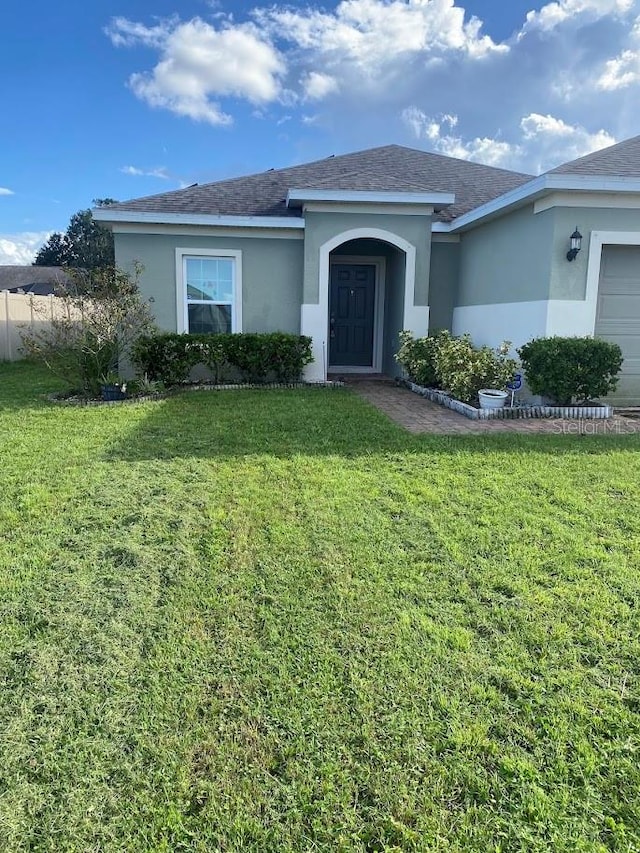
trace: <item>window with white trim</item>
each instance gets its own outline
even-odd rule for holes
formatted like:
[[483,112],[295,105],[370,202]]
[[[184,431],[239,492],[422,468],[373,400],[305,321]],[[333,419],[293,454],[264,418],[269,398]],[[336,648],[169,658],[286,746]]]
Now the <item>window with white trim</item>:
[[181,253],[183,285],[181,289],[184,301],[184,331],[191,333],[210,334],[235,332],[241,330],[240,262],[240,252],[225,251],[219,254],[211,252],[200,254],[191,254]]

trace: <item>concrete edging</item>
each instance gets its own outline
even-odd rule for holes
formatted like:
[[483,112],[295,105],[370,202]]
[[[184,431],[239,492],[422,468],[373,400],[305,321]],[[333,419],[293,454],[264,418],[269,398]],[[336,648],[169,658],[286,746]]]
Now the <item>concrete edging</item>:
[[59,405],[86,407],[119,405],[162,400],[173,397],[185,392],[202,391],[276,390],[301,389],[343,388],[345,383],[340,381],[272,383],[259,384],[255,383],[217,384],[194,384],[174,387],[166,391],[114,400],[90,399],[79,397],[61,398],[54,394],[47,395],[47,399]]
[[410,390],[433,402],[457,412],[472,420],[505,420],[559,418],[572,419],[608,419],[614,416],[614,410],[612,406],[533,406],[505,407],[501,409],[480,409],[457,400],[442,390],[426,388],[405,379],[400,382]]

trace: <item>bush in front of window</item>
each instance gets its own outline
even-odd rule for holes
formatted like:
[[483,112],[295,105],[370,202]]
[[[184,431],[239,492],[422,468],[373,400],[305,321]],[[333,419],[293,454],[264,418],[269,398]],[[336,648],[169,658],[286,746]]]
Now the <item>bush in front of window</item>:
[[174,385],[186,382],[192,369],[200,364],[210,370],[215,382],[236,380],[239,373],[244,381],[258,384],[269,381],[292,382],[301,378],[304,367],[312,361],[311,338],[279,332],[271,333],[199,334],[178,334],[170,333],[147,336],[139,340],[133,352],[133,361],[139,373],[167,385]]

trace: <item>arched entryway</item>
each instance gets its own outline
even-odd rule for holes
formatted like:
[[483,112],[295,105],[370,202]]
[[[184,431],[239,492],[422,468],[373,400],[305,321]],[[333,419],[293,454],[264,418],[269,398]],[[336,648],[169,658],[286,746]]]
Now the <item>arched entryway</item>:
[[[305,276],[304,289],[310,298],[304,300],[301,309],[301,333],[312,338],[313,363],[306,368],[305,375],[309,381],[323,381],[329,373],[395,373],[397,369],[394,359],[399,332],[405,328],[420,337],[428,332],[429,310],[427,304],[415,305],[417,245],[390,231],[376,227],[354,227],[339,231],[309,251],[305,250]],[[339,297],[339,280],[348,286],[348,293],[341,298],[360,300],[365,328],[352,336],[352,344],[347,343],[347,357],[333,346],[331,314]],[[352,293],[352,283],[372,288],[372,294]],[[310,222],[304,241],[310,248],[313,244],[313,228]],[[359,350],[355,338],[359,336],[364,345]],[[339,333],[348,339],[349,331]],[[338,274],[331,273],[334,267],[338,269]],[[352,363],[339,364],[341,359]],[[350,265],[359,269],[346,269]],[[334,336],[338,334],[334,324]]]
[[[405,303],[413,304],[413,271],[415,267],[415,248],[394,234],[376,229],[358,229],[342,233],[321,247],[320,273],[321,283],[326,274],[327,336],[327,372],[332,373],[393,373],[395,368],[394,356],[398,345],[398,334],[405,326]],[[323,298],[321,285],[321,304]]]

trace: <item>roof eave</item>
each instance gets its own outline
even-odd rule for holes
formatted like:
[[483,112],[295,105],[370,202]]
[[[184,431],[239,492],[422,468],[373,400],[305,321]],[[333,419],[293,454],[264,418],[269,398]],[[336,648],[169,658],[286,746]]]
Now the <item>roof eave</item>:
[[389,204],[401,204],[422,205],[431,207],[435,210],[439,210],[454,203],[455,197],[454,193],[431,192],[364,191],[348,190],[302,189],[292,188],[288,191],[286,202],[289,208],[301,208],[306,202],[347,203]]
[[461,231],[487,220],[506,213],[511,210],[533,202],[552,191],[640,193],[640,178],[627,178],[623,176],[592,176],[573,174],[551,173],[542,175],[456,218],[450,225],[450,231],[455,232]]
[[303,218],[295,217],[225,215],[160,212],[152,211],[138,211],[122,209],[112,210],[106,207],[92,209],[92,215],[95,220],[107,224],[115,225],[121,223],[207,226],[214,227],[235,227],[281,229],[303,229],[305,224]]

